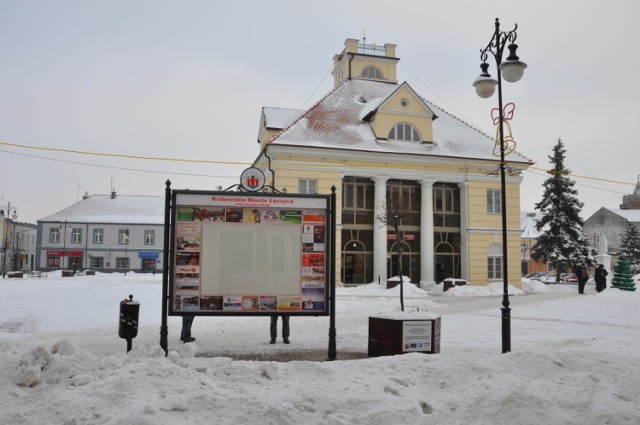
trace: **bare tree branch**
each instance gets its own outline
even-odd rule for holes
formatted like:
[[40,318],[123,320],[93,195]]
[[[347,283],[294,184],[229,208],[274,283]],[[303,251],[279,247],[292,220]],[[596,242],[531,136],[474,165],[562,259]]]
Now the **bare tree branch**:
[[408,199],[400,197],[394,197],[386,202],[380,202],[376,219],[380,222],[380,227],[388,226],[392,227],[396,236],[396,248],[398,256],[398,268],[400,279],[400,293],[401,311],[404,311],[403,282],[402,256],[404,249],[404,241],[401,236],[400,227],[404,219],[408,217],[410,213],[410,204]]

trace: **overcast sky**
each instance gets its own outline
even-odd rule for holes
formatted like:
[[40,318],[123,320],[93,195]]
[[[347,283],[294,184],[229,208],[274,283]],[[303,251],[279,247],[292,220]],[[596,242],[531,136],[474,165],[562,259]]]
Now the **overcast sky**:
[[[524,177],[521,208],[529,212],[540,199],[553,144],[562,137],[568,151],[567,166],[574,172],[585,219],[601,207],[618,208],[624,194],[632,193],[640,171],[638,139],[635,128],[640,107],[640,86],[636,79],[640,63],[640,4],[637,0],[601,2],[567,1],[430,1],[326,0],[318,3],[299,0],[244,1],[66,1],[0,0],[0,142],[46,149],[0,145],[0,204],[17,206],[20,221],[34,222],[76,202],[84,194],[107,194],[113,186],[119,194],[163,195],[167,178],[175,189],[212,189],[237,183],[240,172],[258,155],[257,132],[262,106],[307,108],[332,89],[332,57],[343,49],[345,38],[366,38],[367,43],[397,43],[398,81],[407,81],[418,93],[490,134],[495,134],[490,113],[498,98],[479,99],[471,84],[480,72],[479,50],[485,47],[493,34],[495,17],[499,17],[504,31],[518,24],[518,55],[529,65],[521,82],[503,85],[504,101],[517,104],[511,124],[518,150],[537,163]],[[66,149],[96,153],[213,161],[204,164],[120,158],[56,152],[49,149]]]

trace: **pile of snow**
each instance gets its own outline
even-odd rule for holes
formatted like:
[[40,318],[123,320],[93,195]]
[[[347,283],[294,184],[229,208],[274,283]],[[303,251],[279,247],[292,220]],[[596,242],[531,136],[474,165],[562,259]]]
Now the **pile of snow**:
[[[161,285],[159,276],[129,274],[62,278],[52,274],[46,279],[0,279],[0,380],[0,423],[5,424],[243,424],[473,424],[484,423],[507,424],[640,424],[640,367],[640,293],[610,289],[598,294],[589,287],[587,295],[578,295],[576,285],[540,287],[538,282],[523,282],[523,290],[510,286],[512,353],[501,354],[500,304],[503,285],[481,288],[470,285],[452,288],[445,292],[425,291],[406,281],[403,286],[408,318],[419,313],[442,318],[440,354],[413,353],[379,358],[367,358],[368,318],[379,313],[401,317],[398,286],[392,289],[376,284],[337,289],[336,309],[337,361],[327,361],[329,317],[292,317],[291,322],[291,344],[269,344],[268,317],[197,317],[192,328],[197,343],[179,343],[180,317],[169,317],[169,355],[159,347]],[[125,341],[117,337],[118,305],[131,293],[140,304],[140,330],[128,354]]]

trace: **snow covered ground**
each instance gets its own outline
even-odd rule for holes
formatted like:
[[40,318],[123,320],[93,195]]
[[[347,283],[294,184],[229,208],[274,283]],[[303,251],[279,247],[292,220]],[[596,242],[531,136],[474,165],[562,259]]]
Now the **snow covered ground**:
[[[48,279],[0,279],[0,424],[136,424],[374,424],[640,424],[640,291],[625,292],[610,288],[598,295],[589,284],[586,295],[578,295],[576,285],[549,285],[533,282],[523,284],[524,292],[511,287],[512,353],[501,354],[501,287],[456,287],[444,293],[437,288],[427,291],[404,284],[406,311],[437,313],[442,321],[440,354],[408,354],[368,359],[368,316],[399,311],[398,287],[388,290],[376,284],[352,288],[338,288],[336,305],[337,361],[327,362],[329,317],[291,318],[291,345],[269,344],[268,317],[196,317],[192,331],[197,343],[179,343],[180,317],[169,317],[169,356],[159,348],[161,287],[160,276],[128,274],[65,278],[50,275]],[[131,293],[140,304],[140,329],[131,352],[126,353],[126,342],[118,337],[119,302]]]

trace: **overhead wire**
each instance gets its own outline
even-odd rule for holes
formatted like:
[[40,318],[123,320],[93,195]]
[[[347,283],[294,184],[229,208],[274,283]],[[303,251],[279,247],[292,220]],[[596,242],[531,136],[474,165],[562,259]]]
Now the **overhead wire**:
[[243,162],[217,161],[213,160],[191,159],[164,157],[152,157],[137,155],[132,155],[112,153],[102,153],[76,150],[34,146],[12,143],[0,141],[0,145],[20,148],[53,152],[68,153],[93,156],[122,158],[129,159],[135,159],[161,161],[193,163],[219,164],[232,165],[246,165],[251,163]]
[[[0,141],[0,145],[51,152],[106,157],[147,160],[152,161],[165,161],[191,163],[197,163],[231,165],[252,165],[252,163],[246,162],[217,161],[213,160],[198,160],[178,158],[160,157],[150,157],[139,155],[129,155],[114,153],[101,153],[68,149],[32,146],[28,145],[5,142]],[[136,168],[101,165],[97,164],[91,164],[75,161],[49,158],[36,155],[26,154],[3,150],[0,151],[11,154],[31,157],[51,161],[63,162],[96,167],[118,169],[130,171],[184,175],[203,177],[212,177],[225,178],[231,176],[220,176],[190,173],[169,172],[165,170],[160,171],[136,169]],[[624,185],[635,186],[637,183],[626,182],[622,181],[556,171],[535,166],[535,163],[525,168],[521,163],[517,163],[505,161],[507,165],[511,164],[520,166],[524,172],[533,172],[533,170],[541,171],[550,174],[562,174],[570,177],[597,181]],[[481,168],[486,168],[487,161],[482,162],[478,161],[476,162],[468,162],[440,164],[428,164],[427,168],[431,170],[437,170],[468,169],[474,166]],[[327,167],[335,167],[335,164],[326,164]],[[596,189],[596,187],[586,186]]]
[[20,153],[0,149],[0,152],[2,152],[13,155],[29,157],[48,161],[66,163],[99,168],[114,169],[126,171],[161,174],[178,175],[195,177],[218,178],[235,178],[235,176],[227,176],[203,174],[165,171],[167,170],[147,170],[135,168],[94,164],[77,161],[49,158],[37,155]]
[[[445,102],[439,95],[418,77],[416,73],[411,70],[405,63],[401,63],[401,66],[407,70],[413,77],[437,98],[440,102],[467,122],[470,123],[478,129],[479,127],[466,118],[458,111],[450,105]],[[638,182],[624,182],[613,180],[570,173],[563,173],[570,177],[586,179],[598,181],[606,183],[612,183],[625,185],[636,186]],[[617,191],[602,187],[592,186],[577,182],[579,185],[593,189],[623,194],[627,193]],[[524,172],[528,172],[533,174],[537,174],[532,171],[533,169],[542,171],[553,174],[555,172],[552,170],[536,167],[533,165],[523,170]],[[551,148],[539,148],[541,149],[530,150],[520,153],[535,152]],[[508,164],[509,160],[504,162]]]
[[305,107],[311,99],[317,92],[321,86],[325,81],[327,77],[330,73],[331,73],[332,69],[331,66],[322,78],[320,82],[305,101],[302,105],[300,109],[305,109]]

